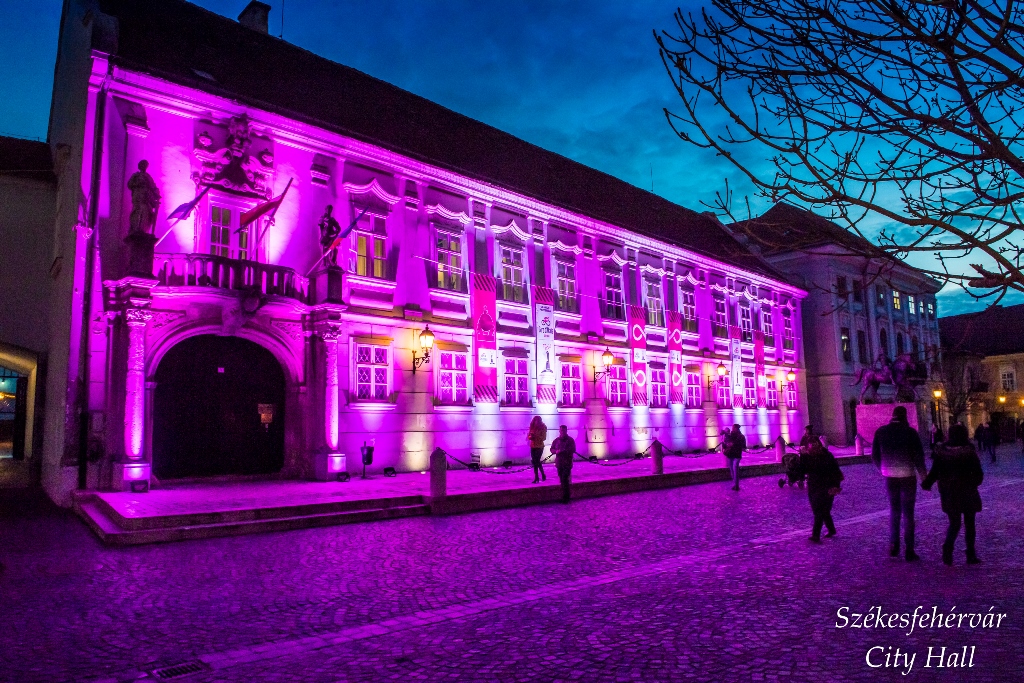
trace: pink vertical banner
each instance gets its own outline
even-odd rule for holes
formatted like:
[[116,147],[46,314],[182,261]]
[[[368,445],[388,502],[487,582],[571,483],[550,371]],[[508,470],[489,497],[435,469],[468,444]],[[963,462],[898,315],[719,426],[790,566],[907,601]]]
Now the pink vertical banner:
[[682,321],[680,312],[668,311],[667,314],[668,336],[669,369],[670,377],[670,402],[675,403],[685,403],[685,379],[682,362]]
[[495,316],[496,304],[496,278],[486,274],[472,273],[471,303],[475,360],[474,371],[474,400],[483,403],[498,403],[497,373],[496,320]]
[[648,405],[646,341],[646,310],[641,306],[629,305],[627,309],[628,332],[629,336],[628,340],[631,356],[631,389],[633,405],[637,406]]
[[549,288],[533,286],[535,324],[537,343],[537,386],[536,399],[538,403],[553,404],[557,402],[555,366],[554,361],[554,342],[555,332],[554,309],[555,291]]
[[766,387],[764,334],[760,331],[754,331],[754,357],[755,373],[757,392],[757,407],[766,407]]

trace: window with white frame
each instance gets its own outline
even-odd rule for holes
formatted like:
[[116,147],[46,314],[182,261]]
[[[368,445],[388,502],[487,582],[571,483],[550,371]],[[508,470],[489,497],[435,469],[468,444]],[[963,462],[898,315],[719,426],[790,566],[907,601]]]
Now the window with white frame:
[[907,305],[908,311],[910,315],[916,315],[917,313],[916,301],[914,295],[908,295],[907,300]]
[[927,302],[926,307],[927,305],[927,318],[934,320],[935,316],[935,308],[933,302]]
[[556,289],[557,297],[556,306],[558,310],[577,313],[575,264],[569,262],[558,260],[556,263]]
[[715,296],[714,302],[713,336],[723,338],[728,337],[728,328],[729,320],[727,302],[722,298]]
[[794,409],[797,407],[797,390],[795,382],[790,382],[785,385],[785,399],[787,408]]
[[760,311],[761,321],[761,328],[764,335],[766,346],[774,346],[774,330],[772,312],[770,308],[763,305]]
[[509,405],[526,405],[530,404],[529,381],[529,363],[527,358],[505,358],[505,381],[504,404]]
[[627,369],[625,365],[610,365],[608,369],[607,384],[608,382],[608,399],[610,404],[615,405],[628,405],[629,400],[628,395],[628,384]]
[[749,305],[740,305],[741,336],[742,340],[747,342],[752,341],[752,315]]
[[770,409],[777,409],[779,402],[778,387],[777,380],[772,379],[767,381],[766,392],[766,406]]
[[755,377],[744,377],[744,382],[743,405],[747,408],[752,408],[756,407],[757,402]]
[[250,246],[250,225],[239,230],[240,211],[215,205],[211,206],[210,251],[212,255],[243,260],[251,259]]
[[701,407],[703,398],[702,393],[701,375],[697,372],[688,372],[686,376],[687,378],[687,383],[686,406],[692,408],[697,408]]
[[665,327],[664,307],[660,283],[654,281],[644,280],[645,292],[645,301],[647,312],[647,323],[652,326]]
[[1001,370],[1000,377],[1002,390],[1010,392],[1016,391],[1015,372],[1012,368],[1005,368]]
[[898,290],[892,289],[892,303],[893,309],[897,311],[901,310],[902,306],[901,295]]
[[717,404],[719,408],[728,408],[732,407],[732,400],[733,400],[731,387],[728,382],[720,383],[717,384],[716,398]]
[[666,369],[649,368],[650,384],[650,407],[666,407],[668,404],[668,387],[666,373]]
[[437,287],[448,290],[461,291],[463,270],[462,257],[462,238],[459,234],[438,229],[436,235]]
[[615,273],[605,272],[605,304],[604,317],[608,319],[620,320],[624,319],[624,312],[622,288],[622,279],[621,274]]
[[581,362],[563,361],[561,364],[561,384],[562,396],[561,403],[565,406],[577,406],[582,405],[583,400],[582,395]]
[[526,302],[523,257],[523,250],[518,247],[502,245],[500,249],[501,255],[501,275],[503,291],[503,300],[517,302]]
[[683,329],[692,332],[697,332],[697,324],[695,300],[695,295],[693,291],[688,289],[680,289],[680,309]]
[[463,404],[469,401],[468,378],[468,354],[464,352],[442,350],[439,354],[439,362],[437,368],[437,398],[441,403],[454,404]]
[[388,346],[381,345],[357,343],[355,357],[356,396],[358,400],[381,401],[387,400],[389,395],[389,385],[390,355]]
[[790,350],[794,348],[793,328],[792,319],[792,313],[789,309],[783,310],[783,321],[784,325],[783,336],[783,345],[784,349]]

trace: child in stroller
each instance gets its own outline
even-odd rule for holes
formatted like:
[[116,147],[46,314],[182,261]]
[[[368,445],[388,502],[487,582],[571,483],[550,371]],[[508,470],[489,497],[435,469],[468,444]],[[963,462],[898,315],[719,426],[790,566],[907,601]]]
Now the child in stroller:
[[786,469],[786,476],[779,479],[778,484],[780,488],[784,487],[788,480],[788,484],[791,488],[796,482],[801,490],[804,486],[804,474],[800,466],[800,456],[796,453],[786,453],[782,459],[782,463]]

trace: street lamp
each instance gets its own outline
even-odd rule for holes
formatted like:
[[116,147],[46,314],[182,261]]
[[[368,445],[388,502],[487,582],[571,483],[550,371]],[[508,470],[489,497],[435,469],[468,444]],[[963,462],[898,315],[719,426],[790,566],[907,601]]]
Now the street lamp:
[[593,380],[592,380],[595,387],[598,380],[603,378],[608,375],[611,366],[614,361],[614,356],[607,346],[605,350],[601,355],[601,361],[602,365],[605,369],[600,372],[596,370],[596,365],[592,366]]
[[1007,397],[1005,396],[999,396],[998,399],[999,403],[1004,404],[1006,403],[1007,399]]
[[415,350],[412,351],[413,359],[412,371],[414,374],[419,367],[425,363],[429,362],[430,356],[430,352],[434,344],[434,335],[429,329],[428,324],[419,336],[419,343],[420,347],[423,352],[423,356],[418,356]]
[[941,399],[942,395],[942,391],[940,389],[937,389],[933,390],[933,397],[937,400]]
[[[727,381],[725,377],[728,371],[724,363],[720,362],[716,368],[716,372],[718,376],[717,384],[722,385]],[[708,391],[710,392],[714,391],[714,387],[716,380],[712,377],[708,377]]]
[[941,403],[942,391],[939,389],[934,389],[932,393],[934,398],[933,405],[933,422],[938,430],[942,430],[941,417]]

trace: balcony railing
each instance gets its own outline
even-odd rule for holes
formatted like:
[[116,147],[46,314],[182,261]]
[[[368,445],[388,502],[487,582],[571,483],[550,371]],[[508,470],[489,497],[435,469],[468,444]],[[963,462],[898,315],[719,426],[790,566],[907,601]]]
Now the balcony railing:
[[287,297],[305,301],[308,295],[308,280],[290,268],[244,260],[231,259],[219,256],[199,254],[165,254],[157,253],[154,257],[154,272],[161,285],[206,287],[232,290],[253,289],[264,295]]

